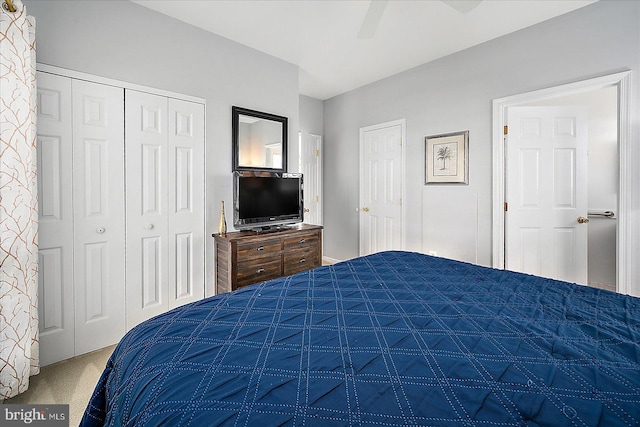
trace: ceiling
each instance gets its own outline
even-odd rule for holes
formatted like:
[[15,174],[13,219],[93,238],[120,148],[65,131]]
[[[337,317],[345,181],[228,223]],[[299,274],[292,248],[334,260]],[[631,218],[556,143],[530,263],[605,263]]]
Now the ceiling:
[[[299,82],[301,94],[324,100],[397,73],[588,5],[597,0],[392,0],[373,6],[380,13],[379,18],[365,18],[372,2],[363,0],[131,0],[136,3],[299,66]],[[358,37],[364,21],[373,34],[370,38]],[[458,11],[472,7],[470,11]]]

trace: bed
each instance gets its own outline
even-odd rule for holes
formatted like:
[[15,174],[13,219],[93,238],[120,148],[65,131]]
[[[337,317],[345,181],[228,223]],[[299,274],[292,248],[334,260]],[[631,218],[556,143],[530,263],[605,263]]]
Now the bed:
[[137,426],[276,426],[374,426],[395,425],[418,426],[631,426],[640,424],[640,299],[601,290],[513,272],[503,271],[411,252],[390,251],[359,258],[259,284],[183,306],[142,323],[127,334],[113,352],[84,414],[82,425]]

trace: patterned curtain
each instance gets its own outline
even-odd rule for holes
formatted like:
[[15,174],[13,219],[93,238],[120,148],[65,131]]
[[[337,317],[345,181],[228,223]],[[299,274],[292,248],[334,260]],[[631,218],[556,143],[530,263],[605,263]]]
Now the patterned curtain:
[[38,228],[37,191],[36,118],[35,21],[27,15],[26,9],[20,0],[13,0],[16,12],[9,12],[3,0],[0,12],[0,346],[0,399],[7,399],[26,390],[29,384],[29,376],[39,373],[38,314],[38,258],[37,235]]

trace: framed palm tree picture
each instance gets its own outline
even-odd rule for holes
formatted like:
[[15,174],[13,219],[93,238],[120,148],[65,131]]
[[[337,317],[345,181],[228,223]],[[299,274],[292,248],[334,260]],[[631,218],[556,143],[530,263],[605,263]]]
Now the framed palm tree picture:
[[425,183],[430,184],[447,183],[468,184],[468,155],[469,131],[458,132],[425,137]]

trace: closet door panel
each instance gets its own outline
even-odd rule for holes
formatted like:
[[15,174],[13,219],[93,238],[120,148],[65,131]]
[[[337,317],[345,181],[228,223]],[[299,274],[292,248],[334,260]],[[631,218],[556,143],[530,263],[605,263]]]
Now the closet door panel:
[[38,168],[39,238],[39,298],[40,360],[43,366],[72,357],[74,352],[73,262],[73,205],[72,194],[69,190],[72,186],[72,133],[71,78],[38,72],[37,108],[38,116],[37,145]]
[[127,329],[170,308],[204,297],[204,105],[38,71],[38,111],[39,271],[39,303],[41,362],[46,365],[116,343]]
[[137,91],[125,90],[126,127],[127,215],[127,261],[126,282],[127,310],[126,321],[128,329],[149,318],[168,310],[168,247],[167,234],[168,192],[167,168],[168,154],[167,98]]
[[168,106],[169,110],[169,134],[168,145],[169,155],[168,174],[170,178],[168,227],[169,237],[169,309],[204,297],[204,136],[204,105],[170,98]]
[[125,242],[124,174],[124,90],[121,88],[77,80],[73,80],[74,151],[73,158],[74,183],[73,187],[75,226],[74,274],[76,321],[76,336],[75,353],[81,354],[116,343],[124,334]]

